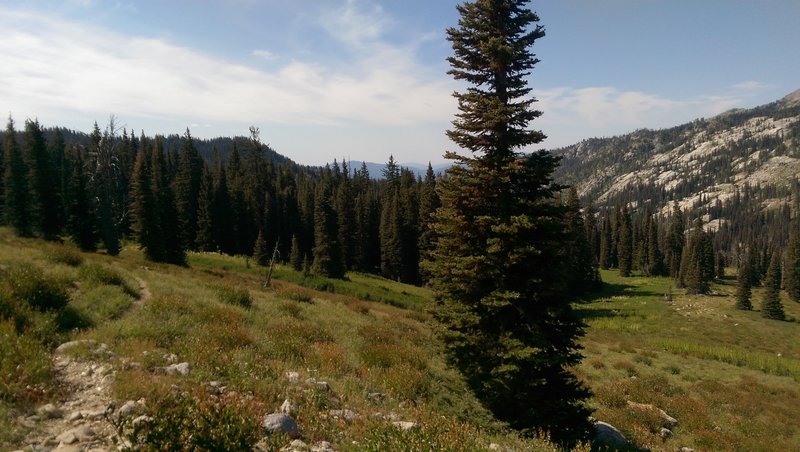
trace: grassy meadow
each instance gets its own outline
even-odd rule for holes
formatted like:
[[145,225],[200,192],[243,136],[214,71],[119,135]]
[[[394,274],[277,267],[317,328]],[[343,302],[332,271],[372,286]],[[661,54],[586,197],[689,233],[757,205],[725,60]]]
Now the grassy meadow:
[[[50,366],[50,353],[59,343],[74,339],[92,339],[108,344],[118,365],[113,395],[120,401],[144,398],[152,415],[175,420],[183,413],[200,413],[209,431],[219,435],[221,423],[235,426],[223,430],[231,441],[253,434],[261,417],[291,399],[304,441],[310,444],[325,439],[341,450],[487,450],[492,443],[512,450],[554,450],[547,441],[524,439],[498,425],[468,392],[459,375],[445,365],[430,324],[430,291],[355,272],[342,282],[305,275],[282,265],[275,270],[271,287],[263,288],[265,270],[249,259],[208,253],[190,254],[188,267],[149,263],[135,246],[126,246],[119,257],[79,252],[72,247],[16,237],[6,229],[0,229],[0,318],[0,440],[0,449],[18,447],[27,430],[14,419],[39,405],[62,397]],[[714,285],[712,295],[688,296],[672,287],[673,301],[663,299],[673,281],[666,278],[620,278],[616,272],[602,272],[606,290],[575,305],[589,327],[583,340],[585,359],[575,371],[593,391],[594,418],[613,424],[638,446],[656,450],[677,450],[684,445],[699,450],[795,450],[800,448],[800,323],[763,320],[758,313],[733,309],[734,280]],[[626,406],[628,401],[656,405],[678,420],[671,438],[661,438],[659,416]],[[189,376],[162,375],[152,370],[168,364],[172,353],[193,367]],[[222,382],[233,396],[217,399],[206,388],[210,381]],[[291,441],[280,434],[268,437],[267,446],[278,449]],[[420,426],[404,432],[392,425],[391,420],[414,421]],[[800,318],[800,305],[783,302],[789,319]],[[350,410],[358,416],[348,421],[330,410]],[[753,303],[758,309],[760,292],[755,290]],[[286,378],[293,371],[299,378]]]

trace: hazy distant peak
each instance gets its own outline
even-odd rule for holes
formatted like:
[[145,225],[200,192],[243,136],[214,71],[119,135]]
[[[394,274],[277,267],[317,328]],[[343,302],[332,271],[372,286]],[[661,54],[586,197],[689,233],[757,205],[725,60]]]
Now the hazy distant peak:
[[784,97],[781,101],[785,106],[793,106],[800,105],[800,89],[798,89]]

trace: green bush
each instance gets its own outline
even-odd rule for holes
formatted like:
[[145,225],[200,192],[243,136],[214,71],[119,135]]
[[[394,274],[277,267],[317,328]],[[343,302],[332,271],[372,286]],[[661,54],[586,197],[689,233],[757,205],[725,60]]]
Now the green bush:
[[78,267],[83,263],[84,259],[81,253],[76,249],[63,246],[58,247],[54,247],[46,254],[49,260],[54,263],[63,264],[74,267]]
[[42,344],[30,336],[19,334],[13,323],[3,320],[0,324],[0,377],[0,400],[16,406],[28,406],[39,402],[43,399],[51,380],[49,355]]
[[4,274],[0,283],[0,291],[7,293],[14,300],[26,303],[30,306],[42,312],[63,309],[69,301],[69,295],[66,290],[64,282],[45,274],[39,269],[29,264],[20,264],[12,267],[8,272]]
[[244,288],[225,286],[217,286],[217,292],[218,298],[220,302],[232,305],[240,306],[246,308],[250,308],[253,303],[252,298],[248,290]]
[[202,393],[193,394],[173,392],[156,400],[148,411],[149,421],[136,424],[129,436],[129,440],[135,450],[213,450],[250,451],[263,434],[259,418],[263,411],[257,402],[238,396],[228,396],[217,397]]

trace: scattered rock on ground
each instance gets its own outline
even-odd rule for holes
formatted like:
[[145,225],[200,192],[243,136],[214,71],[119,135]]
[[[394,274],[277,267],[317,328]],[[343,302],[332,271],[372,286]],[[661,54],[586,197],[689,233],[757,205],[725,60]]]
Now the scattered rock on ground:
[[82,346],[95,347],[97,344],[96,340],[88,339],[86,340],[79,340],[71,341],[64,343],[60,345],[55,349],[55,353],[59,354],[64,353],[72,349]]
[[595,421],[595,434],[592,443],[595,445],[602,445],[617,448],[623,448],[628,446],[629,442],[627,439],[617,428],[610,424],[600,421]]
[[282,432],[287,434],[291,438],[299,438],[299,428],[294,418],[284,413],[273,413],[265,416],[262,422],[262,425],[267,431],[272,433],[277,432]]
[[36,411],[37,415],[43,419],[53,419],[62,417],[63,413],[61,409],[50,403],[40,406]]
[[649,404],[644,404],[628,401],[627,402],[628,407],[632,409],[648,411],[656,411],[660,416],[662,420],[662,426],[671,429],[678,425],[678,420],[674,418],[659,408],[653,405]]
[[672,436],[673,432],[669,429],[663,427],[660,429],[659,436],[663,439],[661,440],[666,440]]
[[407,421],[396,421],[391,423],[393,425],[401,430],[406,431],[416,428],[419,425],[415,422]]
[[348,409],[344,409],[342,410],[330,410],[328,414],[330,417],[342,419],[349,423],[351,423],[355,421],[357,417],[356,413]]
[[289,371],[285,373],[285,375],[288,381],[294,383],[298,381],[299,381],[300,376],[298,372],[293,371]]
[[371,401],[376,403],[384,401],[387,397],[386,394],[381,393],[377,392],[372,392],[374,393],[370,393],[367,395],[367,399]]
[[287,399],[285,399],[285,400],[278,411],[287,415],[292,415],[293,413],[297,411],[297,407],[291,400]]
[[320,441],[311,446],[310,452],[336,452],[336,450],[330,442],[324,441]]
[[307,444],[299,439],[294,439],[289,445],[284,447],[279,450],[282,452],[309,452],[309,448]]

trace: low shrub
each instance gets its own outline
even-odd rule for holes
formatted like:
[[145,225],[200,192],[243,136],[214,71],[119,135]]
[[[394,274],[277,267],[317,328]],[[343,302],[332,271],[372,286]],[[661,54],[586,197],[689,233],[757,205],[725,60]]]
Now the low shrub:
[[0,377],[0,400],[10,403],[16,406],[29,406],[43,400],[51,380],[49,355],[41,343],[28,335],[19,334],[12,322],[4,321],[0,323]]
[[44,274],[40,269],[29,264],[19,264],[14,266],[0,278],[0,291],[4,292],[14,300],[25,303],[42,312],[62,309],[69,303],[69,295],[65,288],[66,284],[62,281]]
[[246,308],[250,308],[253,303],[252,297],[247,289],[243,288],[220,285],[216,290],[218,298],[220,302],[232,305],[239,306]]
[[203,392],[188,393],[184,392],[172,391],[168,394],[154,401],[148,410],[149,420],[133,426],[128,438],[134,450],[225,450],[250,451],[263,435],[260,419],[264,411],[258,402],[241,396],[227,394],[219,398]]
[[67,265],[73,267],[78,267],[83,263],[84,259],[81,253],[76,249],[64,246],[52,247],[47,254],[47,259],[54,263]]

